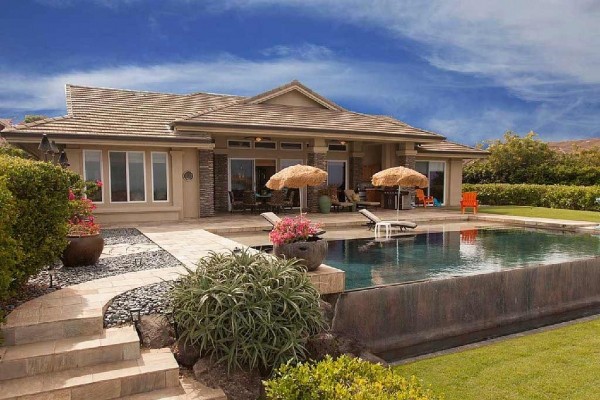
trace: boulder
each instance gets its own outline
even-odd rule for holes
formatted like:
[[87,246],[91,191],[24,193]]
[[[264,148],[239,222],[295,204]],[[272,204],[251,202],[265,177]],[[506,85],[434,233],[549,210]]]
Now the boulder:
[[200,352],[197,348],[193,346],[181,339],[179,339],[173,349],[174,355],[179,364],[189,368],[193,367],[196,362],[200,357]]
[[334,309],[332,305],[325,301],[321,300],[319,301],[319,305],[321,312],[321,313],[328,327],[331,327],[334,315]]
[[309,338],[306,344],[306,348],[308,353],[308,358],[318,361],[322,360],[327,354],[335,358],[343,354],[346,354],[352,356],[359,356],[363,350],[363,346],[356,340],[329,332],[323,332]]
[[173,328],[166,317],[164,315],[156,314],[146,315],[141,317],[139,325],[142,343],[146,347],[154,349],[157,349],[171,346],[175,341],[175,333]]

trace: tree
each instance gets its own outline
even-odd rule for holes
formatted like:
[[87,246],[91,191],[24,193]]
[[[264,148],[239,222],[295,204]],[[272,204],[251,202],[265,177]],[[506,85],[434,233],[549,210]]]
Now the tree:
[[25,123],[29,123],[41,120],[48,118],[47,116],[43,115],[25,115],[23,122]]

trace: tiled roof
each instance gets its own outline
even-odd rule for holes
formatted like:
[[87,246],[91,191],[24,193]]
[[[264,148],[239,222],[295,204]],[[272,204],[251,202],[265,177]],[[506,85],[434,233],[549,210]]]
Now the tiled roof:
[[364,114],[343,110],[336,110],[306,107],[292,107],[275,104],[250,104],[242,100],[234,104],[207,111],[183,120],[175,121],[175,124],[179,123],[203,126],[216,126],[254,128],[266,128],[314,131],[325,131],[371,133],[376,133],[392,135],[421,137],[426,138],[443,139],[442,135],[416,128],[390,117]]
[[12,126],[11,121],[10,119],[4,119],[0,118],[0,131],[1,131],[5,128],[7,128]]
[[445,140],[438,142],[424,143],[417,146],[418,152],[423,153],[421,152],[442,153],[449,154],[453,153],[460,154],[471,154],[484,156],[490,153],[487,151],[464,145]]
[[199,93],[185,95],[90,87],[67,85],[66,92],[68,116],[51,118],[15,126],[15,130],[28,132],[103,135],[108,134],[113,135],[174,136],[174,132],[169,129],[169,125],[173,120],[194,114],[201,110],[230,103],[240,99],[240,97],[234,96]]

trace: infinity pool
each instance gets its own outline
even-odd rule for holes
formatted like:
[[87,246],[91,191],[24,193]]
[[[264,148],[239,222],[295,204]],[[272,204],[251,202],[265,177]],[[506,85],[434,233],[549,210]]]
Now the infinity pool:
[[346,272],[346,290],[370,287],[377,285],[408,282],[427,279],[439,279],[456,276],[498,271],[528,265],[550,264],[600,255],[600,236],[547,232],[519,229],[489,228],[476,228],[467,230],[430,233],[423,233],[384,240],[370,239],[358,239],[329,241],[329,250],[325,264],[338,268]]

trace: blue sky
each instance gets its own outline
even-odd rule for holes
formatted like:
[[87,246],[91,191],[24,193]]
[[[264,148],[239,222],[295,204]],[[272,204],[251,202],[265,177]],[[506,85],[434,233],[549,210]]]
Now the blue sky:
[[433,130],[455,141],[472,144],[482,140],[497,138],[508,129],[524,134],[532,129],[546,140],[600,137],[600,4],[596,1],[506,0],[502,1],[386,0],[3,0],[0,18],[0,116],[19,120],[26,114],[64,115],[64,83],[184,93],[199,91],[252,95],[296,79],[353,111],[391,115],[415,126]]

